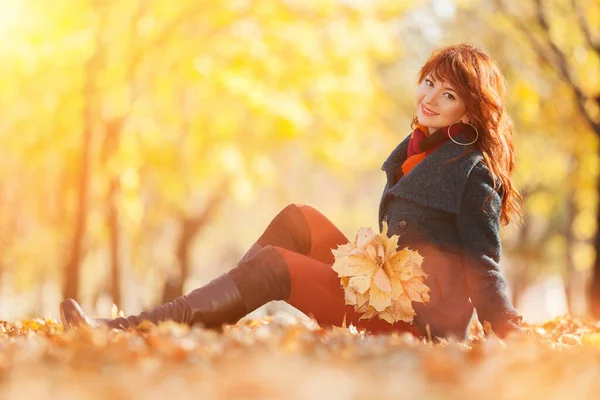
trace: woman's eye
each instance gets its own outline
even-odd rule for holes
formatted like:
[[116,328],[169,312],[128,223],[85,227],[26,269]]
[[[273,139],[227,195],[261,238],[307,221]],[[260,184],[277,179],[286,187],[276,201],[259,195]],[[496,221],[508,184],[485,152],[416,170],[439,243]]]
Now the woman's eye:
[[425,82],[428,86],[433,87],[434,85],[432,81],[428,79],[425,79]]
[[455,100],[455,98],[452,94],[448,93],[445,93],[446,97],[451,100]]

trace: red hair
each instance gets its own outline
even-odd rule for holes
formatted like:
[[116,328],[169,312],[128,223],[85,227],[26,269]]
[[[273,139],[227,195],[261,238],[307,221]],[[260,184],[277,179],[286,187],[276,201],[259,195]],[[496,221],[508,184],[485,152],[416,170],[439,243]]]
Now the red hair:
[[[500,220],[503,226],[517,219],[522,222],[521,206],[522,197],[513,185],[512,178],[516,162],[513,140],[514,126],[505,109],[506,81],[497,64],[487,53],[477,47],[467,44],[460,44],[443,48],[434,52],[420,70],[418,78],[419,85],[429,73],[436,79],[440,79],[451,84],[465,103],[469,122],[475,126],[479,133],[479,137],[475,144],[483,154],[484,160],[494,179],[494,189],[498,190],[498,180],[501,186],[503,194],[502,199]],[[413,124],[417,122],[415,117]]]

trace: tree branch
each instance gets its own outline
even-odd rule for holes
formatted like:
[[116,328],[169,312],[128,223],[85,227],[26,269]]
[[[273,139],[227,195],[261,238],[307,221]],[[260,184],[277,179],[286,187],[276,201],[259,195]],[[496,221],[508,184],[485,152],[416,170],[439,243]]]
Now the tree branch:
[[208,223],[212,217],[214,213],[220,206],[227,197],[228,191],[228,181],[223,180],[208,200],[201,214],[191,216],[183,217],[182,220],[183,221],[182,236],[185,239],[180,242],[191,239],[198,233],[199,229]]
[[519,31],[523,34],[525,38],[538,56],[548,65],[553,69],[556,74],[562,77],[561,71],[558,69],[547,50],[543,47],[545,46],[537,40],[525,23],[505,10],[503,10],[505,15],[510,23]]
[[587,43],[600,57],[600,41],[594,39],[589,25],[585,17],[583,9],[580,5],[577,0],[572,0],[572,5],[579,24],[581,28]]
[[589,123],[597,133],[600,133],[600,122],[596,122],[589,113],[586,108],[586,104],[589,99],[589,97],[585,95],[570,73],[568,64],[565,53],[559,49],[552,37],[550,31],[550,27],[541,0],[535,0],[537,18],[539,23],[546,33],[547,40],[552,52],[555,56],[558,63],[558,67],[564,80],[570,85],[575,94],[584,116]]
[[[553,40],[550,33],[550,27],[541,0],[534,0],[537,21],[539,25],[545,33],[546,41],[547,42],[545,46],[536,39],[528,26],[519,18],[508,11],[502,0],[498,0],[497,4],[509,21],[523,34],[538,56],[548,63],[561,79],[569,85],[576,97],[580,109],[585,119],[596,132],[600,134],[600,122],[596,122],[586,108],[586,102],[591,99],[584,94],[582,90],[571,75],[565,53],[559,49],[557,45]],[[600,97],[591,100],[600,102]]]
[[546,16],[541,0],[534,0],[536,15],[539,24],[546,33],[547,43],[550,48],[550,50],[555,58],[561,75],[576,91],[581,92],[580,88],[577,85],[569,72],[569,67],[564,52],[560,50],[551,35],[551,29]]

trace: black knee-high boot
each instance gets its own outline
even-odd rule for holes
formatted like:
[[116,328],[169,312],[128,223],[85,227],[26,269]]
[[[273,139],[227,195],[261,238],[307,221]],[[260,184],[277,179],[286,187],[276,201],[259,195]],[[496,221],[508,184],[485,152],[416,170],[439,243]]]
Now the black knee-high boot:
[[71,299],[64,300],[60,306],[62,321],[66,328],[83,325],[96,326],[105,325],[111,328],[126,329],[136,326],[144,320],[154,323],[169,320],[191,325],[198,323],[207,328],[218,328],[225,324],[233,324],[252,311],[272,300],[282,300],[288,298],[291,287],[289,272],[281,255],[271,246],[261,247],[254,245],[250,257],[244,257],[237,267],[213,280],[208,284],[170,302],[137,315],[112,319],[95,319],[87,317],[76,302]]
[[235,283],[228,274],[223,274],[204,286],[153,309],[131,316],[112,319],[95,319],[87,317],[76,302],[72,299],[67,299],[60,304],[61,318],[66,328],[83,325],[96,326],[105,325],[110,328],[125,329],[135,327],[143,321],[146,320],[156,324],[162,321],[172,320],[179,323],[188,324],[200,323],[207,328],[214,328],[226,324],[233,324],[247,314],[244,303]]

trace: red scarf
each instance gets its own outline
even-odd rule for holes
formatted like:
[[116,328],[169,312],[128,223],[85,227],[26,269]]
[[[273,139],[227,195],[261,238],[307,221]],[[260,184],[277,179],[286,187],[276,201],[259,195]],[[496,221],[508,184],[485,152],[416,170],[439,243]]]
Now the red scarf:
[[[395,179],[395,184],[403,176],[407,174],[417,165],[438,148],[450,138],[448,130],[450,126],[439,129],[433,133],[429,134],[428,128],[418,123],[417,126],[412,133],[409,141],[406,161],[396,170]],[[452,130],[451,134],[453,138],[464,130],[465,125],[457,123],[452,125]]]

